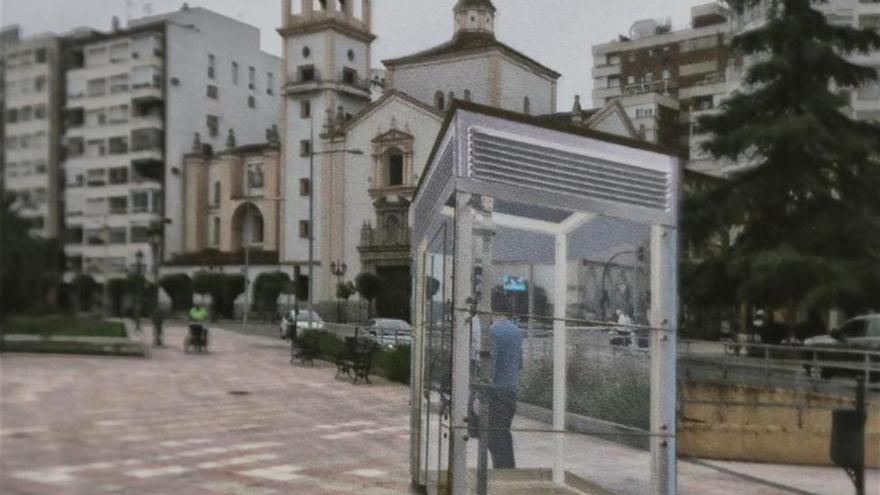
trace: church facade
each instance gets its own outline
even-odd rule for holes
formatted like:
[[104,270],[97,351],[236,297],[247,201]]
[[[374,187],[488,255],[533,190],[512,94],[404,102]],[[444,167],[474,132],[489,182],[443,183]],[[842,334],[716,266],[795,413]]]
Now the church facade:
[[[356,15],[345,0],[302,0],[295,13],[291,13],[291,0],[284,0],[285,25],[280,31],[285,38],[285,65],[288,77],[282,151],[285,161],[286,233],[282,235],[282,262],[303,266],[307,263],[308,237],[302,234],[314,235],[314,301],[333,300],[338,279],[329,267],[345,265],[348,271],[342,280],[352,280],[362,271],[377,274],[384,285],[376,307],[378,315],[409,319],[410,283],[409,205],[444,118],[455,98],[511,111],[540,116],[569,125],[604,127],[631,135],[632,127],[616,106],[597,112],[584,112],[577,106],[572,112],[556,113],[556,89],[560,74],[499,41],[494,34],[496,9],[490,0],[459,0],[453,11],[454,33],[450,41],[417,53],[385,61],[385,90],[381,97],[371,101],[356,84],[361,74],[369,76],[371,52],[370,0],[363,0],[363,11]],[[303,233],[308,211],[307,197],[300,197],[301,183],[314,187],[314,223]],[[303,70],[309,66],[307,52],[316,62],[315,68],[331,78],[317,77],[317,81],[303,81]],[[314,173],[309,174],[308,159],[314,159]]]

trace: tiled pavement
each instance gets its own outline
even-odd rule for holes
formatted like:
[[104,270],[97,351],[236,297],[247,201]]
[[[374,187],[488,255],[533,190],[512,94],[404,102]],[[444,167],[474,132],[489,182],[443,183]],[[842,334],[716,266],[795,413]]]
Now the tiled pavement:
[[[183,327],[166,329],[167,347],[153,351],[149,359],[4,354],[0,363],[0,453],[0,493],[7,495],[192,494],[274,495],[279,494],[351,494],[377,495],[410,493],[408,479],[408,389],[376,379],[373,385],[355,385],[334,378],[335,369],[325,364],[291,367],[286,344],[282,341],[212,329],[210,351],[207,355],[189,355],[182,353]],[[147,326],[142,336],[146,342],[152,331]]]

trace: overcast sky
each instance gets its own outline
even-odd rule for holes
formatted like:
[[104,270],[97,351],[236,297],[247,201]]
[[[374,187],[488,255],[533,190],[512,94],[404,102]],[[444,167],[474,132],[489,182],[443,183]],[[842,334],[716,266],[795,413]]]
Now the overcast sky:
[[[664,19],[671,16],[674,28],[686,27],[689,21],[689,7],[710,0],[493,0],[499,12],[496,27],[499,39],[562,74],[559,90],[559,109],[570,109],[575,94],[581,94],[585,107],[589,106],[592,83],[590,75],[592,45],[612,40],[619,34],[626,34],[634,20],[649,18]],[[183,0],[44,0],[0,0],[0,21],[3,25],[20,24],[25,35],[48,31],[63,32],[79,26],[109,30],[112,16],[117,15],[125,22],[128,2],[128,14],[132,17],[165,12],[179,8]],[[379,37],[374,44],[374,64],[385,58],[401,56],[447,41],[452,35],[452,8],[457,0],[374,0],[374,33]],[[263,50],[278,55],[281,51],[281,40],[275,29],[280,26],[280,0],[189,0],[190,6],[201,6],[257,26],[261,30]]]

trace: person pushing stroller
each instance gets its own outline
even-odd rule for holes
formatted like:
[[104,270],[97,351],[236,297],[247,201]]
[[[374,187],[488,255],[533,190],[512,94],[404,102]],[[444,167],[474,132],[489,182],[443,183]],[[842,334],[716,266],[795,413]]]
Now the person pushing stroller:
[[189,333],[185,339],[184,346],[185,353],[191,350],[202,352],[207,348],[208,342],[208,330],[204,324],[208,318],[208,311],[201,304],[197,303],[191,309],[189,313]]

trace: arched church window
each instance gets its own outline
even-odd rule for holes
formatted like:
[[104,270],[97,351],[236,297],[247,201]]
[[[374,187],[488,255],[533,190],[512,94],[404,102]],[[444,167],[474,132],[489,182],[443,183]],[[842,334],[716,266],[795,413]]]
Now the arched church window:
[[303,58],[309,58],[310,54],[310,49],[308,46],[304,46],[302,50],[302,54]]
[[442,111],[445,110],[445,97],[443,92],[438,90],[435,94],[435,105],[438,109]]
[[527,96],[524,97],[523,106],[523,112],[526,114],[530,114],[531,109],[530,108],[530,98]]
[[393,148],[387,152],[387,160],[388,186],[399,186],[403,185],[404,179],[404,155],[399,149]]
[[472,101],[471,98],[471,94],[470,90],[466,89],[464,92],[464,100],[469,102]]
[[455,96],[454,92],[450,91],[448,95],[448,99],[449,105],[453,105],[452,104],[455,98]]
[[214,183],[213,194],[213,204],[215,207],[219,207],[221,202],[221,184],[219,180]]
[[262,215],[257,211],[252,214],[250,223],[251,237],[251,244],[259,244],[263,242],[264,238],[264,223]]
[[396,215],[389,215],[386,219],[385,224],[384,235],[386,244],[396,244],[400,243],[401,231],[400,221]]
[[220,242],[220,234],[221,222],[219,218],[215,217],[213,218],[212,241],[212,246],[219,246]]

